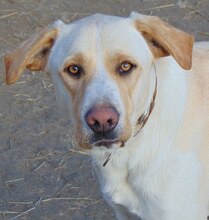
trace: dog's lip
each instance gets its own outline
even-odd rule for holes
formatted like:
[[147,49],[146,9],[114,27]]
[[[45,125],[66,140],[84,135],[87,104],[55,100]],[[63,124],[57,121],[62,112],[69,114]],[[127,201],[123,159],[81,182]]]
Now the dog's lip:
[[124,142],[120,140],[112,140],[105,139],[98,141],[92,144],[95,146],[103,146],[107,148],[111,148],[112,146],[112,145],[116,144],[121,143],[121,148],[124,144]]

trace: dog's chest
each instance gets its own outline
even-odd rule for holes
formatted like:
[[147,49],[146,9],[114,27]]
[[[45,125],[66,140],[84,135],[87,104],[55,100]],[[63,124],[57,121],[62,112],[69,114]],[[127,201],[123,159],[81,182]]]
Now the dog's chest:
[[132,190],[134,194],[137,197],[140,208],[141,215],[139,216],[143,219],[147,219],[152,220],[156,219],[156,216],[160,217],[162,215],[162,211],[163,211],[161,206],[163,203],[163,186],[167,179],[163,176],[159,176],[159,171],[160,167],[155,166],[157,167],[152,167],[151,169],[144,171],[143,172],[139,167],[135,167],[135,169],[129,170],[127,179],[125,180]]
[[161,189],[161,181],[158,177],[157,167],[154,167],[148,171],[145,172],[141,166],[141,164],[136,162],[133,167],[128,166],[131,160],[130,155],[126,154],[124,155],[120,155],[120,157],[112,157],[108,164],[104,167],[96,165],[95,167],[101,186],[101,188],[105,198],[111,206],[121,205],[127,209],[130,213],[133,213],[143,219],[147,219],[151,220],[156,218],[155,217],[161,215],[161,210],[159,206],[161,202],[160,194],[162,190]]

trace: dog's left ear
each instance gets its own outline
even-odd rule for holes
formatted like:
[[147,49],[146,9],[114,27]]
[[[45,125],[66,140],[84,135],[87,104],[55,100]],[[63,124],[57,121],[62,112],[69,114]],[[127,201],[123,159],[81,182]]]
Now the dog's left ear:
[[192,64],[192,53],[194,38],[193,36],[175,28],[171,26],[155,16],[149,16],[136,13],[132,12],[130,16],[134,21],[137,29],[143,36],[146,40],[155,58],[158,58],[166,56],[172,55],[179,65],[183,68],[187,70],[191,68]]

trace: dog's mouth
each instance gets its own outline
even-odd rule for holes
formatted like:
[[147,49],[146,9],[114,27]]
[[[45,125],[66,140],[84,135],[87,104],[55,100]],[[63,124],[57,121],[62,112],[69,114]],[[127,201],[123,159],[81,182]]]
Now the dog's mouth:
[[119,145],[119,147],[123,147],[125,145],[124,141],[118,140],[112,140],[104,139],[93,143],[94,146],[99,147],[105,147],[109,149],[110,148],[114,146],[112,145]]

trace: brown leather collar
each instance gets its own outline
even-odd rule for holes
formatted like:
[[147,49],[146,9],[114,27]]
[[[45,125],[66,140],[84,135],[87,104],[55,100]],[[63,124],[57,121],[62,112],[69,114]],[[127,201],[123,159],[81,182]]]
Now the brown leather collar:
[[155,101],[157,93],[157,81],[156,68],[155,71],[155,87],[151,103],[150,104],[148,109],[138,118],[136,126],[137,126],[138,130],[134,135],[134,137],[140,132],[147,122],[153,110],[155,105]]

